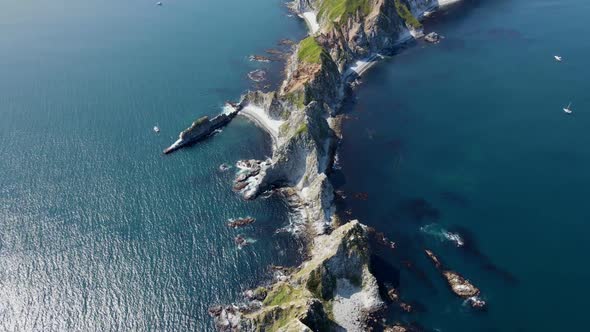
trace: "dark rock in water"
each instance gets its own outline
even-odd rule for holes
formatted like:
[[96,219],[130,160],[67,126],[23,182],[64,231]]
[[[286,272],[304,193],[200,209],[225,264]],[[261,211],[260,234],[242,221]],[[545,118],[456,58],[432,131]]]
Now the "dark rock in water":
[[242,172],[244,173],[239,173],[235,180],[236,183],[245,181],[249,176],[250,175],[246,172]]
[[228,224],[229,227],[236,228],[245,226],[255,222],[255,219],[250,217],[246,217],[248,218],[242,218],[230,221]]
[[425,252],[429,258],[433,261],[434,264],[437,269],[441,269],[442,267],[442,263],[439,261],[438,257],[435,256],[433,252],[429,250],[425,250]]
[[224,163],[219,166],[219,170],[223,172],[228,170],[232,167]]
[[393,303],[397,305],[403,311],[407,313],[413,312],[413,308],[412,305],[403,301],[402,300],[397,289],[390,287],[388,290],[387,295],[389,300]]
[[268,57],[260,55],[251,55],[249,58],[250,61],[264,62],[268,62],[272,61],[272,59]]
[[478,295],[480,292],[478,288],[473,285],[459,274],[453,271],[443,271],[442,274],[446,278],[454,293],[460,297],[467,298]]
[[246,238],[241,235],[239,235],[234,238],[234,240],[235,244],[240,248],[244,247],[250,244],[247,240]]
[[268,49],[264,51],[269,54],[279,55],[283,55],[285,53],[281,51],[276,49]]
[[267,75],[267,73],[265,70],[261,69],[257,69],[248,73],[248,77],[252,80],[256,82],[261,82],[265,80]]
[[373,233],[377,242],[378,243],[390,249],[396,249],[396,243],[390,240],[386,237],[384,233],[380,232],[375,232]]
[[280,45],[286,46],[290,46],[295,44],[295,42],[289,39],[282,39],[277,43]]
[[485,308],[486,302],[478,297],[480,290],[457,272],[446,269],[436,255],[431,251],[426,249],[425,251],[427,255],[433,262],[435,266],[441,273],[441,274],[446,280],[454,294],[468,301],[469,304],[474,308]]
[[364,201],[368,200],[369,194],[366,192],[357,192],[359,193],[355,193],[354,196],[355,199]]
[[432,32],[424,36],[425,41],[432,43],[438,43],[440,40],[440,35],[435,32]]
[[422,330],[415,328],[411,326],[406,326],[399,323],[389,326],[384,326],[383,332],[417,332]]
[[233,186],[233,188],[234,190],[239,191],[243,189],[248,186],[248,183],[246,182],[239,182],[237,183]]

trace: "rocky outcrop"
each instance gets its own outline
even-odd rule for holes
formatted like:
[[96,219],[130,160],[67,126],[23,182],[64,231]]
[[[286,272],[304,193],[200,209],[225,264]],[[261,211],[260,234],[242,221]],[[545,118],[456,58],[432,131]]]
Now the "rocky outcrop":
[[457,272],[445,268],[439,258],[430,250],[425,250],[426,255],[430,258],[437,269],[446,280],[453,293],[462,298],[474,308],[480,309],[486,307],[486,302],[479,297],[480,293],[480,290]]
[[[319,22],[319,30],[293,47],[285,69],[286,77],[278,91],[266,93],[258,91],[246,93],[238,107],[245,109],[249,106],[257,106],[264,113],[248,115],[264,117],[258,123],[268,122],[281,123],[277,133],[267,128],[273,139],[273,155],[266,160],[240,160],[237,165],[240,170],[234,181],[234,189],[247,199],[252,199],[267,191],[280,192],[292,209],[300,214],[301,229],[307,230],[313,243],[310,250],[310,258],[294,271],[281,271],[273,285],[265,289],[264,295],[248,293],[248,304],[240,306],[211,307],[210,313],[220,331],[330,331],[335,330],[368,331],[366,323],[370,316],[384,307],[375,278],[369,271],[369,248],[367,238],[368,228],[354,220],[333,230],[334,200],[333,187],[327,177],[333,162],[340,122],[334,119],[344,97],[349,76],[348,67],[355,61],[381,53],[391,52],[402,42],[413,37],[410,31],[421,28],[419,19],[426,10],[432,10],[438,6],[438,0],[294,0],[290,7],[300,16],[311,11]],[[411,306],[400,300],[394,289],[389,295],[406,311],[411,310]],[[381,235],[379,242],[394,250],[396,245]],[[390,331],[410,331],[414,329],[398,325],[390,327]]]
[[383,309],[384,303],[380,298],[376,278],[369,272],[369,257],[370,251],[367,232],[367,227],[356,221],[352,221],[334,230],[331,235],[322,235],[315,238],[311,250],[311,258],[296,269],[267,289],[249,292],[247,296],[251,300],[247,305],[237,306],[218,306],[211,308],[209,312],[214,318],[218,330],[226,331],[335,331],[343,328],[350,331],[366,331],[365,320],[370,314]]
[[227,113],[223,113],[211,119],[206,116],[200,118],[193,122],[190,127],[181,132],[178,140],[162,152],[165,154],[169,154],[185,146],[190,145],[209,136],[218,129],[226,125],[236,116],[240,109],[236,108],[231,112]]

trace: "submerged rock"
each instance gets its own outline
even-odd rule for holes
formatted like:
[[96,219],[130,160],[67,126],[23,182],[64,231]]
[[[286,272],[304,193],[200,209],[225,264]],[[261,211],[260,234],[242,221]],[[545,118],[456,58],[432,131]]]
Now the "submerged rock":
[[234,238],[235,245],[236,244],[239,248],[242,248],[246,246],[250,245],[250,243],[246,238],[241,235],[239,235]]
[[267,73],[265,70],[261,69],[257,69],[248,73],[248,78],[249,78],[253,81],[257,82],[261,82],[265,80],[266,80]]
[[241,218],[233,220],[232,220],[227,224],[229,227],[236,228],[245,226],[251,224],[255,222],[255,219],[251,217],[246,217],[248,218]]
[[287,46],[291,46],[297,43],[292,40],[288,39],[282,39],[280,40],[279,40],[278,44],[280,45]]
[[269,57],[264,56],[260,55],[251,55],[249,58],[250,61],[264,62],[267,63],[273,60]]

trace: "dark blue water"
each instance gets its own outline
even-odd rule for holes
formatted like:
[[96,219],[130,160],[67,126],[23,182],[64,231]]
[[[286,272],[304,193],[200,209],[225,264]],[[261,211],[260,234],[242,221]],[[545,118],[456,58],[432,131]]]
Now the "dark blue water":
[[[400,293],[409,301],[420,301],[426,312],[408,315],[392,312],[391,317],[446,331],[581,331],[587,329],[586,300],[590,294],[587,281],[590,276],[587,260],[590,211],[586,200],[590,197],[590,150],[585,146],[590,140],[590,96],[588,92],[590,44],[580,37],[590,33],[586,17],[590,10],[588,2],[579,0],[557,1],[515,1],[474,1],[441,15],[425,27],[447,37],[438,45],[416,44],[374,68],[363,79],[354,104],[346,109],[352,120],[346,122],[341,153],[342,174],[337,174],[348,197],[345,208],[351,208],[354,216],[382,230],[399,245],[398,253],[383,252],[380,256],[399,267],[411,262],[414,268],[401,268]],[[423,248],[432,248],[449,267],[459,271],[481,289],[490,309],[484,313],[475,313],[453,296],[424,254]],[[467,241],[466,248],[457,248],[441,237],[441,229],[459,231]],[[354,200],[354,192],[369,192],[368,201]],[[561,109],[571,100],[575,113],[567,116]],[[552,59],[554,54],[561,54],[566,61],[558,63]],[[430,223],[430,233],[419,230]]]
[[[152,1],[73,1],[29,2],[4,0],[0,14],[0,213],[0,330],[12,331],[167,330],[211,330],[212,324],[205,311],[209,305],[238,300],[240,291],[267,279],[267,264],[296,264],[297,245],[289,235],[274,232],[289,223],[286,208],[275,198],[245,203],[230,190],[233,171],[220,173],[217,166],[244,158],[261,158],[270,154],[270,138],[244,119],[237,119],[222,133],[200,145],[165,157],[160,154],[195,117],[220,113],[224,100],[235,99],[251,85],[245,74],[261,65],[248,62],[247,56],[276,46],[280,38],[300,38],[305,32],[302,22],[288,17],[281,1],[165,1],[161,8]],[[258,219],[254,225],[238,232],[225,226],[228,218],[249,215]],[[232,242],[237,233],[259,240],[251,246],[239,251]],[[158,136],[151,131],[156,123],[162,128]]]

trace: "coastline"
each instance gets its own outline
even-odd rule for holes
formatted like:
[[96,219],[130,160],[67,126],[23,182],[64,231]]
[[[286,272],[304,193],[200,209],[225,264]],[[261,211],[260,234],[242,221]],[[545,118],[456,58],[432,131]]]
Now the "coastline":
[[[309,27],[309,36],[296,45],[285,67],[285,78],[279,90],[271,93],[249,92],[240,101],[243,114],[272,137],[273,157],[263,161],[250,160],[238,162],[245,166],[234,181],[234,189],[246,199],[252,199],[269,190],[289,189],[289,202],[297,201],[298,207],[305,210],[307,237],[313,245],[308,249],[310,257],[298,267],[290,269],[264,291],[264,296],[253,299],[243,307],[215,307],[209,311],[220,331],[247,330],[289,330],[306,331],[312,326],[335,324],[350,331],[365,331],[371,323],[371,317],[379,313],[385,307],[375,278],[368,270],[368,253],[372,250],[367,240],[372,231],[366,226],[356,222],[341,222],[335,213],[334,190],[328,175],[332,170],[341,133],[340,109],[344,100],[349,97],[356,80],[383,58],[382,52],[393,54],[403,43],[424,35],[414,33],[417,17],[425,19],[425,11],[441,8],[436,0],[411,1],[413,11],[403,5],[402,10],[396,6],[393,19],[398,20],[393,39],[382,31],[380,16],[386,5],[371,5],[370,12],[347,17],[348,21],[345,27],[349,33],[359,33],[358,27],[366,24],[365,28],[379,33],[359,32],[375,39],[375,45],[362,38],[349,38],[331,24],[319,26],[315,12],[308,0],[294,0],[290,7]],[[341,253],[339,249],[326,256],[326,247],[346,248],[351,241],[360,241],[354,248],[362,248],[359,253],[338,258],[338,269],[330,261]],[[365,43],[370,49],[361,48],[356,42]],[[315,263],[319,270],[308,268]],[[342,233],[353,229],[356,234]],[[296,295],[285,297],[285,292]],[[343,270],[354,274],[342,274]],[[353,258],[356,254],[364,258]],[[336,314],[333,309],[343,311]],[[364,282],[357,284],[360,277]],[[347,294],[345,300],[341,293]],[[383,322],[377,324],[384,328]]]
[[246,106],[238,113],[254,123],[258,127],[265,131],[270,135],[273,142],[273,148],[279,138],[279,132],[280,126],[285,122],[278,120],[274,120],[265,114],[262,108],[251,105]]

